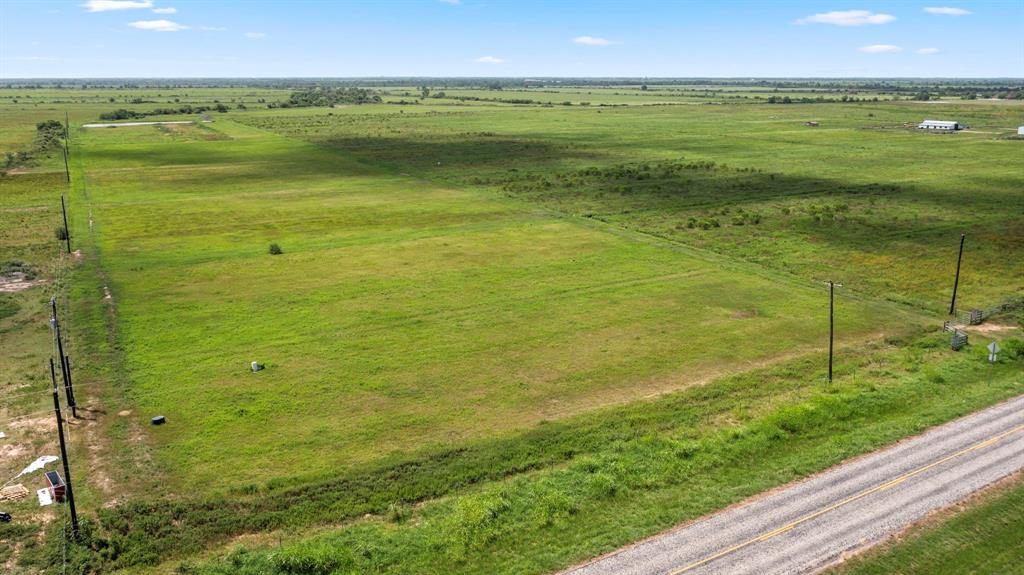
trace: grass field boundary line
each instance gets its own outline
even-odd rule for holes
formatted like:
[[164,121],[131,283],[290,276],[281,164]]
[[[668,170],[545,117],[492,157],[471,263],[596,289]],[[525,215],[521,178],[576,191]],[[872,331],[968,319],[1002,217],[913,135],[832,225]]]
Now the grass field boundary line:
[[[817,280],[808,280],[798,275],[781,270],[775,270],[750,262],[680,242],[661,235],[628,228],[612,223],[555,211],[553,215],[575,221],[585,226],[605,228],[612,233],[629,237],[680,252],[702,260],[735,270],[749,273],[796,288],[817,292],[818,288]],[[844,295],[844,299],[850,299],[863,303],[880,305],[916,317],[921,320],[934,320],[933,312],[909,303],[883,298],[875,297],[859,291],[854,287]],[[850,279],[842,278],[848,288]]]

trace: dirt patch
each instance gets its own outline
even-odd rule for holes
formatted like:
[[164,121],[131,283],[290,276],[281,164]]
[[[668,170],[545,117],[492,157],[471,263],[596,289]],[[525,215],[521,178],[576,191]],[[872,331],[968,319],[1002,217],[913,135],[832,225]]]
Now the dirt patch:
[[123,411],[119,411],[117,415],[121,417],[125,417],[131,415],[131,410],[121,410]]
[[967,332],[982,335],[996,335],[1018,331],[1017,326],[1003,324],[991,323],[985,323],[977,325],[964,327],[963,330]]
[[0,460],[11,460],[23,457],[29,453],[29,449],[21,445],[7,443],[0,445]]
[[36,418],[27,418],[14,421],[8,423],[8,428],[16,430],[22,430],[46,433],[53,433],[56,429],[56,422],[54,416],[47,416]]
[[752,310],[749,311],[745,310],[741,310],[733,313],[732,316],[733,319],[748,319],[758,316],[757,312]]
[[46,280],[43,279],[29,280],[23,272],[11,272],[11,273],[0,275],[0,293],[16,293],[35,286],[45,284]]
[[90,474],[89,481],[108,497],[104,505],[112,505],[117,502],[116,498],[109,497],[115,492],[115,483],[106,468],[105,446],[102,435],[102,427],[100,423],[100,418],[105,412],[94,398],[86,404],[84,409],[79,410],[84,414],[88,413],[90,417],[85,417],[80,421],[83,426],[83,433],[91,464],[89,468]]

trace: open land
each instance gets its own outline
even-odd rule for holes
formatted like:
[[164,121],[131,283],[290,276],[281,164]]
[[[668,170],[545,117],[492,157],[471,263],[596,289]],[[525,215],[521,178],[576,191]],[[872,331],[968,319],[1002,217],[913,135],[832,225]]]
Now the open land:
[[[1018,316],[991,318],[1003,331],[974,331],[968,348],[954,353],[942,332],[960,233],[967,233],[959,309],[1014,302],[1024,294],[1024,179],[1014,127],[1024,122],[1020,103],[955,100],[924,105],[875,89],[863,101],[772,104],[751,87],[595,86],[494,90],[464,85],[419,100],[414,87],[385,87],[382,103],[313,108],[267,108],[290,94],[279,88],[3,89],[0,94],[1,147],[28,150],[39,122],[69,115],[70,186],[59,150],[44,149],[0,178],[0,259],[30,267],[39,284],[0,298],[0,335],[4,344],[0,429],[33,452],[54,448],[46,360],[51,350],[47,301],[59,297],[85,415],[71,424],[71,448],[90,534],[72,552],[79,563],[97,571],[225,573],[539,573],[555,571],[1024,391]],[[32,523],[0,527],[0,536],[13,543],[10,567],[30,572],[52,569],[62,538],[58,514],[22,504]],[[80,129],[115,108],[143,113],[157,106],[229,106],[209,123]],[[838,293],[836,380],[826,384],[827,278],[844,283]],[[926,134],[912,129],[924,116],[956,118],[972,128],[957,134]],[[55,240],[62,192],[69,208],[73,255]],[[1009,350],[995,365],[986,363],[984,345],[997,336]],[[0,461],[8,477],[33,458],[27,453]],[[143,121],[195,121],[195,114],[160,114]],[[148,426],[154,415],[167,416],[167,426]]]

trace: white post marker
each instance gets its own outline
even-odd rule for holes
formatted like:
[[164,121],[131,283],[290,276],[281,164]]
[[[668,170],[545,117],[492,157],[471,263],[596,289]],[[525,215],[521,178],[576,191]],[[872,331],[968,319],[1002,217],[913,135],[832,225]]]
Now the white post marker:
[[1001,349],[996,341],[994,341],[988,345],[987,348],[989,351],[989,359],[990,363],[994,363],[997,359],[997,354]]

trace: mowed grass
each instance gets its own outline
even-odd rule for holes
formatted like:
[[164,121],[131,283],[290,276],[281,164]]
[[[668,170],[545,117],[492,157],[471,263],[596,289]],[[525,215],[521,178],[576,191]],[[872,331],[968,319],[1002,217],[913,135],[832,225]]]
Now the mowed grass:
[[[671,246],[558,217],[500,196],[446,187],[355,161],[343,153],[221,120],[211,127],[226,137],[215,140],[166,138],[151,127],[77,131],[75,149],[86,180],[78,192],[91,204],[97,241],[115,305],[138,419],[165,414],[170,424],[147,432],[172,490],[208,491],[296,476],[322,476],[385,456],[427,450],[530,426],[608,404],[627,402],[682,387],[778,357],[821,349],[825,338],[825,293],[819,286],[777,281],[748,267],[705,260]],[[842,342],[857,342],[906,325],[908,318],[883,306],[849,301],[838,307]],[[249,373],[251,360],[267,364],[265,372]],[[267,254],[271,241],[283,247],[284,255]]]
[[939,573],[985,574],[995,573],[1009,575],[1024,573],[1024,484],[1019,475],[1010,485],[997,488],[996,493],[980,495],[965,508],[955,510],[923,525],[913,528],[898,540],[854,558],[828,573],[835,575],[920,575]]
[[[481,106],[462,108],[433,105],[428,113],[411,106],[397,114],[392,106],[368,110],[292,111],[286,116],[252,112],[241,117],[247,123],[335,147],[355,156],[447,184],[496,190],[560,212],[585,215],[798,275],[807,280],[834,276],[856,291],[938,311],[948,302],[960,232],[968,233],[960,296],[963,308],[999,303],[1023,290],[1024,198],[1018,191],[1024,182],[1019,160],[1024,151],[1024,141],[1010,137],[1024,121],[1024,108],[1020,104],[880,102],[855,104],[658,106],[597,109]],[[684,178],[644,179],[606,177],[575,181],[578,171],[657,162],[715,162],[718,168]],[[973,127],[971,131],[955,134],[927,134],[912,128],[925,117],[954,118]],[[722,226],[707,230],[686,228],[689,218],[717,217]],[[758,225],[733,225],[738,208],[761,215]],[[819,121],[820,127],[806,127],[805,121]]]

